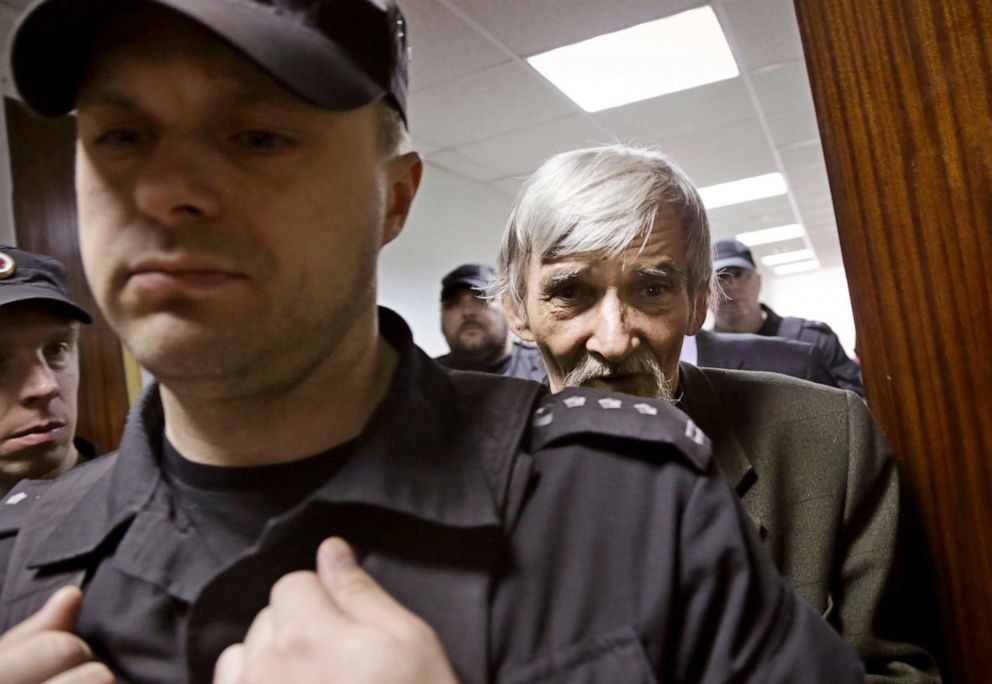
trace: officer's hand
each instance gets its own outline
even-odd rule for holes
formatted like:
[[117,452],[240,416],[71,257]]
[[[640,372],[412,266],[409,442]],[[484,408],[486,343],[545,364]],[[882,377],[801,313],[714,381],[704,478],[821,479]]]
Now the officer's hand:
[[340,539],[332,538],[322,542],[317,554],[317,572],[297,572],[284,576],[272,589],[269,606],[257,615],[243,643],[234,645],[225,650],[216,664],[214,684],[243,684],[282,682],[330,684],[344,682],[350,684],[377,683],[455,684],[456,680],[439,641],[431,628],[423,621],[398,603],[358,566],[348,545]]
[[0,637],[0,671],[4,684],[112,684],[115,678],[103,664],[92,662],[92,653],[87,644],[72,633],[82,602],[81,592],[76,587],[65,587],[54,593],[40,610],[23,622],[12,628]]

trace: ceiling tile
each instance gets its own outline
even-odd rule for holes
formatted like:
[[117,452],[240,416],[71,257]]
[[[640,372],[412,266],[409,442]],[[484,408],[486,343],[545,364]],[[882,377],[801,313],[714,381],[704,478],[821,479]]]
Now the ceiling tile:
[[784,195],[716,209],[708,211],[712,229],[715,235],[724,236],[794,223],[795,220],[787,199]]
[[416,135],[421,135],[443,147],[452,147],[525,127],[576,112],[576,107],[529,68],[514,61],[443,83],[435,87],[411,93],[410,100],[411,131]]
[[446,170],[463,176],[471,180],[486,182],[503,177],[505,174],[479,163],[452,149],[447,149],[427,155],[427,162],[440,167]]
[[720,129],[697,135],[664,141],[660,148],[680,164],[694,182],[701,187],[776,171],[775,162],[757,119],[753,118]]
[[790,172],[813,166],[823,166],[825,163],[823,154],[819,139],[817,138],[803,143],[779,149],[779,153],[787,172]]
[[736,41],[739,49],[739,59],[743,62],[742,67],[749,70],[764,66],[801,59],[803,54],[793,0],[735,0],[724,5],[729,24],[724,30],[730,33]]
[[461,146],[456,150],[481,164],[501,171],[501,175],[529,175],[545,160],[556,153],[610,141],[601,129],[590,123],[585,115],[572,115],[539,124],[507,134],[492,137],[485,140]]
[[825,166],[818,166],[801,169],[789,174],[789,181],[795,192],[799,193],[805,197],[831,197],[830,191],[829,182]]
[[742,120],[757,116],[741,79],[734,78],[593,114],[593,118],[621,140],[652,144],[673,138],[700,133],[707,130],[720,128]]
[[411,90],[420,90],[510,60],[510,56],[477,33],[460,19],[435,0],[403,0],[400,4],[408,23],[411,47],[410,82]]
[[698,6],[700,0],[439,0],[451,3],[462,9],[500,41],[520,56],[528,56],[680,12]]
[[767,113],[792,110],[800,108],[813,108],[813,100],[804,60],[797,60],[792,62],[776,65],[753,71],[750,75],[763,111]]
[[767,115],[766,119],[772,134],[773,139],[777,147],[783,148],[803,143],[808,143],[819,138],[819,133],[815,113],[812,108],[805,108],[792,111],[774,113]]

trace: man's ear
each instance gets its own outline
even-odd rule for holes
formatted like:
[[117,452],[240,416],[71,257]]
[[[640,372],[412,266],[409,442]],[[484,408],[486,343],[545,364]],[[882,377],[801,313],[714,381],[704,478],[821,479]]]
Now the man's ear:
[[423,170],[423,160],[417,152],[410,152],[396,157],[389,162],[387,170],[388,192],[386,211],[381,246],[385,246],[401,233],[420,184]]
[[511,329],[522,340],[534,342],[534,337],[527,322],[526,314],[520,311],[513,300],[509,295],[504,295],[501,301],[506,315],[508,324]]
[[699,332],[706,320],[708,305],[708,297],[705,293],[697,296],[690,319],[688,328],[685,334],[691,336]]

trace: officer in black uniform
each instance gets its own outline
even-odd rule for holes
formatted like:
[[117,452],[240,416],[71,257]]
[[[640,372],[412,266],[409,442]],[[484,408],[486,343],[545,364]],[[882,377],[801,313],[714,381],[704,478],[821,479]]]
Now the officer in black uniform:
[[365,682],[563,682],[666,681],[855,682],[863,679],[862,664],[821,618],[789,590],[766,556],[728,484],[717,475],[705,436],[683,414],[665,403],[582,389],[549,397],[540,384],[482,374],[444,371],[416,347],[402,319],[374,305],[377,250],[400,232],[419,182],[421,158],[405,150],[406,24],[389,0],[160,0],[153,2],[41,0],[20,20],[12,42],[12,74],[27,104],[46,114],[77,110],[80,141],[76,170],[81,252],[98,303],[140,362],[157,376],[129,417],[120,450],[49,482],[22,482],[0,507],[0,629],[0,672],[20,671],[22,681],[45,681],[60,672],[139,682]]
[[541,382],[546,378],[546,372],[536,345],[512,338],[501,303],[485,297],[485,290],[491,284],[494,274],[492,267],[482,264],[464,264],[451,271],[442,279],[441,302],[442,331],[451,351],[434,359],[440,364],[451,369],[480,371]]
[[715,327],[716,332],[747,333],[793,339],[814,345],[821,350],[837,386],[851,390],[863,397],[865,393],[860,366],[847,356],[836,334],[825,323],[796,317],[781,317],[766,305],[759,302],[761,278],[749,248],[735,238],[717,240],[713,246],[714,266],[727,297],[714,307]]
[[100,449],[94,443],[75,435],[79,377],[78,339],[80,325],[92,323],[90,315],[70,298],[63,265],[55,258],[0,244],[0,496],[4,496],[15,483],[26,477],[55,477],[77,464],[98,454]]

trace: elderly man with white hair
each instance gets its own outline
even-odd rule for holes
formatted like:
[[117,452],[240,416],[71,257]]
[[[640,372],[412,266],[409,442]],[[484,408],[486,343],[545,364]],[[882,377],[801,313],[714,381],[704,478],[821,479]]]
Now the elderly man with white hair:
[[930,682],[940,679],[934,661],[912,630],[921,623],[919,614],[908,615],[906,588],[897,576],[900,563],[900,494],[897,470],[888,445],[856,394],[774,374],[697,368],[678,361],[683,337],[699,331],[715,290],[707,215],[696,188],[677,166],[657,151],[618,145],[573,151],[550,158],[524,185],[510,218],[501,248],[497,288],[516,334],[539,345],[553,392],[572,387],[595,387],[672,401],[712,438],[715,458],[724,475],[733,483],[767,550],[791,585],[858,650],[873,681]]

